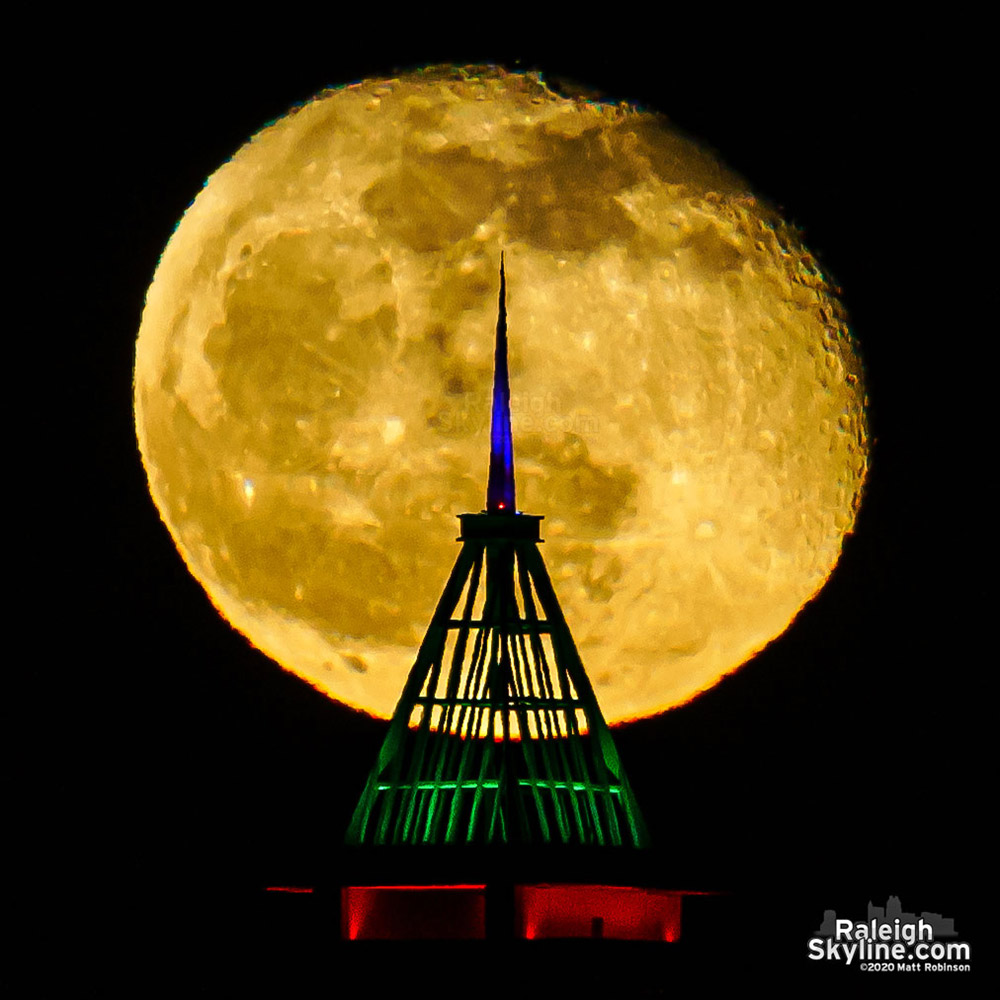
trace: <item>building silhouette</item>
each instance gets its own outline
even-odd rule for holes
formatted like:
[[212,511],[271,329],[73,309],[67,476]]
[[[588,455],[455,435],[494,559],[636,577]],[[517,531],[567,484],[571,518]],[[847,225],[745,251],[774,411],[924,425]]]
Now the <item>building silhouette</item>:
[[354,844],[550,843],[607,846],[643,846],[647,841],[642,817],[538,549],[541,517],[516,510],[508,369],[504,270],[501,258],[499,315],[496,338],[490,457],[485,511],[460,515],[462,547],[407,680],[377,760],[351,821],[347,842]]
[[[342,928],[345,938],[442,937],[605,937],[675,940],[680,930],[680,894],[651,888],[552,877],[560,859],[593,850],[617,856],[648,844],[645,824],[539,552],[541,517],[517,511],[507,356],[506,279],[501,255],[486,510],[459,515],[461,547],[348,828],[347,843],[365,854],[372,876],[342,890]],[[476,849],[504,852],[507,860],[525,850],[547,850],[545,880],[524,877],[509,865],[480,867],[467,864]],[[404,882],[399,872],[420,874]]]

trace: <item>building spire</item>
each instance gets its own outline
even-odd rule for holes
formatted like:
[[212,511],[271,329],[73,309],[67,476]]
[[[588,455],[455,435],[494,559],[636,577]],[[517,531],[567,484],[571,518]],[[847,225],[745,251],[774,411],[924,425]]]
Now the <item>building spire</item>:
[[502,250],[500,266],[499,310],[496,331],[492,409],[491,442],[486,509],[488,513],[516,513],[512,434],[510,411],[510,392],[507,353],[506,290],[504,264],[504,255]]

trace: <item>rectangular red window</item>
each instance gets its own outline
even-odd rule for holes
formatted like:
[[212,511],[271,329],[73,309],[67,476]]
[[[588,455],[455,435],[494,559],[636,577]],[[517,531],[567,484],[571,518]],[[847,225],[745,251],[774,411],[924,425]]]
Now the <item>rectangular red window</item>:
[[380,939],[385,940],[440,939],[485,939],[485,885],[463,885],[458,886],[352,886],[342,888],[341,924],[343,937],[350,940]]
[[518,936],[529,939],[599,937],[624,940],[675,941],[680,937],[681,895],[664,890],[598,885],[542,885],[519,886],[515,887],[515,905]]

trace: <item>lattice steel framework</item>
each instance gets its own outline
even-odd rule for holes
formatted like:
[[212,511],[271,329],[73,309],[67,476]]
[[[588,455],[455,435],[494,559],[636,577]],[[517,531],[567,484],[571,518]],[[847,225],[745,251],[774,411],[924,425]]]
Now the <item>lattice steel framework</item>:
[[491,455],[486,512],[460,515],[462,548],[418,653],[378,757],[352,819],[346,840],[355,844],[554,843],[586,845],[645,845],[646,835],[641,815],[538,549],[540,517],[516,512],[509,404],[504,274],[501,262],[500,315],[497,330]]

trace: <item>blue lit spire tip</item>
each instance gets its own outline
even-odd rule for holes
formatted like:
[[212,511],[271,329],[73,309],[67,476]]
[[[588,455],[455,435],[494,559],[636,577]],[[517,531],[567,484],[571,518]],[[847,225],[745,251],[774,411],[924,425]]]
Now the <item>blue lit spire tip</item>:
[[486,508],[489,513],[516,513],[512,434],[510,410],[510,392],[507,351],[506,285],[505,278],[504,255],[502,250],[500,265],[500,289],[496,332],[491,423],[490,457]]

